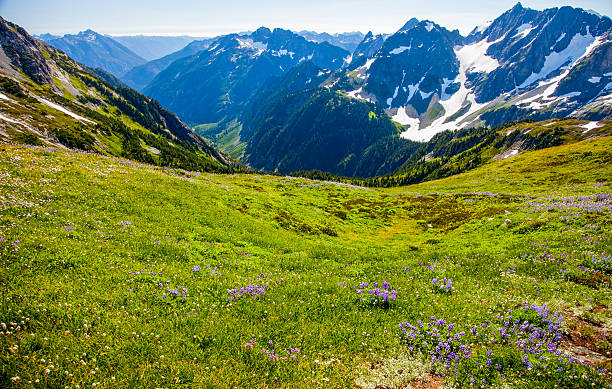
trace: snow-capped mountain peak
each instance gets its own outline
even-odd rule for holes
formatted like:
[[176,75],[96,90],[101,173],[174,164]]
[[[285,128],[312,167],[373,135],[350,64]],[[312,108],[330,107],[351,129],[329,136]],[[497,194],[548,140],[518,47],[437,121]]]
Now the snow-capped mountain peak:
[[[527,116],[544,119],[584,113],[595,106],[602,112],[611,112],[610,99],[605,99],[612,91],[611,39],[612,25],[610,18],[572,7],[553,8],[542,11],[525,8],[519,3],[494,20],[474,28],[466,38],[428,21],[410,20],[395,34],[386,39],[376,52],[361,60],[356,79],[363,79],[363,84],[348,94],[352,97],[373,100],[385,106],[394,120],[406,126],[404,137],[416,140],[427,140],[441,130],[459,128],[480,123],[492,125]],[[368,35],[363,43],[374,37]]]

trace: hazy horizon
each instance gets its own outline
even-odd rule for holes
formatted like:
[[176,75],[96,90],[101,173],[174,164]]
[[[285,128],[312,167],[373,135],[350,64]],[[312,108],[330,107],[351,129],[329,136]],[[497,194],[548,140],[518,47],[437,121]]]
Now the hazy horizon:
[[[89,29],[105,35],[118,36],[132,35],[209,37],[231,33],[254,30],[262,26],[273,28],[282,28],[298,31],[304,30],[330,33],[355,32],[394,33],[409,19],[415,17],[420,20],[429,19],[449,29],[457,29],[464,35],[468,34],[473,28],[496,17],[516,4],[517,0],[502,0],[492,4],[471,0],[465,0],[459,5],[449,0],[441,0],[430,4],[414,1],[380,0],[375,3],[362,0],[313,0],[307,4],[288,4],[279,0],[265,0],[255,3],[239,0],[216,4],[209,1],[183,0],[177,5],[159,0],[122,2],[111,0],[105,2],[83,1],[76,3],[69,0],[57,0],[51,3],[38,0],[0,0],[0,15],[9,21],[19,24],[34,34],[49,33],[55,35],[73,34]],[[542,9],[569,5],[574,7],[593,10],[608,17],[612,12],[612,2],[605,0],[568,0],[560,3],[552,0],[529,0],[521,2],[524,7]]]

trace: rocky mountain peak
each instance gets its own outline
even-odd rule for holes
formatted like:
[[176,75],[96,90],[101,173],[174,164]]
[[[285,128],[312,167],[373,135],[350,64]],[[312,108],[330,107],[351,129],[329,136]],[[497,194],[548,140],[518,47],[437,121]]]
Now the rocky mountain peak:
[[37,83],[42,84],[53,84],[52,71],[46,62],[43,50],[42,43],[31,36],[21,27],[7,21],[0,17],[0,43],[4,53],[10,60],[11,64],[2,64],[4,68],[10,68],[10,65],[22,69],[24,73]]
[[415,18],[411,18],[410,20],[406,22],[404,26],[398,30],[398,32],[407,31],[415,27],[419,24],[419,20]]

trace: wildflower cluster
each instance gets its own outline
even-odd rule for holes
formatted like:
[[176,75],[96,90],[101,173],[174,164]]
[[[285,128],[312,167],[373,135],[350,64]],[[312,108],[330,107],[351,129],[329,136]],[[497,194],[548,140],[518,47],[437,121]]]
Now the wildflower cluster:
[[447,293],[451,293],[453,289],[452,283],[451,279],[443,278],[437,278],[437,277],[431,280],[431,281],[433,288],[434,286],[434,291],[438,292]]
[[546,211],[552,211],[562,213],[561,219],[570,222],[580,219],[584,219],[586,213],[595,214],[610,215],[612,212],[612,195],[608,194],[595,194],[591,196],[575,196],[560,198],[536,198],[536,200],[526,203],[527,207],[531,212]]
[[180,286],[177,288],[168,288],[167,290],[167,294],[164,293],[161,298],[165,300],[169,297],[174,298],[179,298],[179,297],[183,300],[185,300],[187,293],[187,289],[184,287]]
[[[435,366],[446,370],[451,379],[462,385],[477,385],[490,386],[494,382],[503,381],[510,375],[544,377],[551,380],[565,380],[567,376],[573,376],[580,370],[583,383],[590,385],[598,381],[596,372],[560,350],[559,345],[563,337],[560,328],[562,316],[558,314],[551,314],[545,304],[541,306],[524,304],[517,312],[510,312],[505,316],[499,315],[494,323],[487,321],[478,326],[458,326],[432,316],[428,322],[417,321],[415,326],[408,322],[400,323],[399,327],[411,352],[421,355]],[[520,355],[516,360],[508,355]]]
[[364,282],[354,287],[357,295],[360,296],[362,301],[368,301],[376,305],[381,305],[385,307],[389,306],[390,302],[396,300],[397,296],[397,290],[392,290],[389,283],[384,280],[380,287],[378,283],[374,283],[370,286],[368,282]]
[[[285,349],[279,354],[275,349],[279,344],[271,340],[269,340],[266,347],[262,346],[260,348],[261,353],[266,355],[267,359],[272,362],[283,361],[281,362],[290,361],[295,361],[301,353],[301,351],[299,348],[295,348],[291,346]],[[250,341],[245,344],[245,348],[252,349],[256,346],[257,340],[256,338],[252,338]],[[271,348],[269,349],[265,347]]]
[[[220,276],[221,274],[216,266],[213,269],[210,264],[207,264],[206,267],[207,270],[210,270],[210,275],[213,276]],[[201,266],[197,265],[195,265],[194,267],[193,265],[192,272],[194,273],[198,273],[202,270]]]
[[585,255],[583,263],[585,267],[589,267],[592,269],[600,271],[607,274],[612,274],[612,255],[607,254],[604,252],[599,255]]
[[258,297],[263,296],[268,288],[268,284],[261,285],[258,283],[254,284],[250,284],[246,286],[240,287],[241,288],[228,289],[228,300],[233,300],[251,296],[254,299]]
[[172,286],[172,282],[168,279],[164,280],[163,273],[154,271],[149,263],[146,269],[139,271],[131,271],[128,273],[134,277],[129,281],[134,282],[134,288],[128,288],[127,291],[134,293],[147,289],[145,285],[154,286],[153,298],[165,300],[172,300],[179,299],[185,301],[188,295],[188,289],[184,286]]

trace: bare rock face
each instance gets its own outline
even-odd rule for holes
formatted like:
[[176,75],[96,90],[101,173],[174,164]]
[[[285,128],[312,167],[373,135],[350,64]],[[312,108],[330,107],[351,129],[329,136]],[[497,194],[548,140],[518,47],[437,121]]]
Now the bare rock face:
[[40,84],[49,84],[53,83],[52,72],[44,59],[45,57],[43,47],[39,41],[32,37],[22,28],[16,25],[6,21],[0,17],[0,42],[3,52],[10,60],[12,65],[23,70],[24,73],[34,81]]
[[349,70],[353,70],[366,64],[367,60],[373,57],[383,45],[386,38],[383,34],[375,35],[370,31],[366,35],[362,41],[353,52],[352,58],[351,62],[348,67]]

